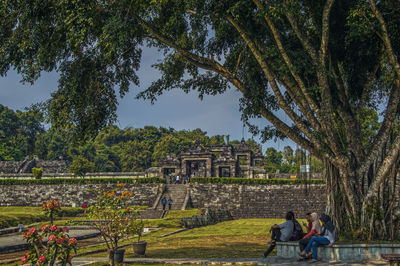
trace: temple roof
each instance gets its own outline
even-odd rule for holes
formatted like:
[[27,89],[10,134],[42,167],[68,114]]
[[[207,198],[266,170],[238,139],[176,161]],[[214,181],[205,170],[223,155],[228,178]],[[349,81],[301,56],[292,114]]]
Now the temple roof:
[[242,139],[240,144],[239,144],[235,147],[235,151],[238,152],[247,152],[251,151],[250,147],[245,143],[244,139]]
[[170,164],[170,165],[172,164],[176,165],[174,164],[178,164],[180,163],[179,159],[176,154],[170,153],[172,154],[169,154],[163,158],[159,161],[159,164],[167,165]]

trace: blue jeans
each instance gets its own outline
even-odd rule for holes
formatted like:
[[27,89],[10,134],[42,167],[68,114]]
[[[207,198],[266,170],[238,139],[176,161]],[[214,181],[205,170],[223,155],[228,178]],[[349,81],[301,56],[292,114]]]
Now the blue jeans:
[[304,251],[305,251],[307,254],[310,250],[312,246],[312,251],[313,259],[317,259],[317,247],[320,245],[326,245],[330,244],[330,242],[326,237],[316,236],[312,236],[307,246]]

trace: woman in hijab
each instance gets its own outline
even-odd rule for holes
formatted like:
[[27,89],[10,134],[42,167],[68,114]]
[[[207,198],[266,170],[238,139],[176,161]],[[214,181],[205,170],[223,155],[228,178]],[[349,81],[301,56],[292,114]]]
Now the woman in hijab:
[[302,251],[305,249],[309,242],[312,236],[318,236],[320,235],[322,230],[321,227],[319,220],[318,214],[314,212],[315,213],[311,213],[307,218],[310,224],[311,222],[311,226],[308,230],[308,232],[299,242],[300,251]]
[[[322,231],[320,235],[321,236],[312,236],[309,242],[304,250],[300,254],[300,256],[305,257],[311,256],[311,254],[313,258],[310,262],[314,262],[318,261],[317,258],[317,246],[322,245],[327,245],[332,246],[335,240],[335,229],[330,217],[331,216],[325,215],[327,214],[322,214],[320,218],[321,221],[323,225],[322,227]],[[312,247],[312,253],[310,252]]]

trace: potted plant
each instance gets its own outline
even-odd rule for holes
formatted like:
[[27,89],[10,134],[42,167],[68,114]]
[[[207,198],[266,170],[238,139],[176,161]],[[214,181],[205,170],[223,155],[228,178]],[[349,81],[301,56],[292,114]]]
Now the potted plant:
[[87,209],[87,216],[91,221],[91,223],[96,229],[100,231],[101,235],[107,246],[108,257],[110,265],[115,265],[115,262],[119,263],[123,261],[124,252],[125,250],[119,248],[118,244],[121,239],[130,235],[130,229],[136,220],[135,217],[138,211],[128,206],[128,199],[133,196],[128,190],[123,191],[124,184],[119,184],[116,188],[110,191],[106,191],[98,190],[97,202],[95,204],[91,204]]
[[[140,240],[142,236],[143,232],[144,224],[142,220],[143,219],[137,218],[132,220],[130,225],[128,228],[128,233],[137,237],[137,241],[133,243],[133,249],[135,254],[140,255],[145,255],[145,254],[147,243],[146,241],[142,241]],[[138,215],[138,213],[135,214]]]

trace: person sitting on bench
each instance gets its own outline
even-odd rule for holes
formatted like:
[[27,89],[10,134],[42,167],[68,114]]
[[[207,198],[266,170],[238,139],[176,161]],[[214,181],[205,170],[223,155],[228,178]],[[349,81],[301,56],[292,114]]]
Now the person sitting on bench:
[[[322,231],[320,235],[321,236],[312,236],[305,250],[300,253],[300,256],[305,257],[311,257],[311,254],[313,258],[310,262],[314,262],[318,261],[317,258],[317,247],[320,245],[327,245],[331,247],[333,244],[335,240],[335,228],[331,220],[330,216],[326,215],[327,214],[322,214],[320,218],[321,221],[323,225],[322,227]],[[312,251],[311,253],[311,249],[312,247]]]
[[[321,226],[319,220],[318,214],[314,212],[315,213],[308,213],[306,218],[309,224],[307,226],[307,233],[299,242],[300,251],[302,252],[305,249],[309,242],[312,236],[317,236],[321,234]],[[301,257],[299,261],[304,259],[306,258]],[[302,225],[305,225],[304,221]]]
[[271,244],[264,254],[264,257],[266,257],[272,252],[276,245],[276,241],[286,242],[289,241],[292,236],[294,228],[294,224],[292,221],[294,218],[293,212],[289,211],[285,216],[286,220],[284,223],[280,224],[279,225],[275,224],[271,227],[269,231],[272,232],[271,237]]

